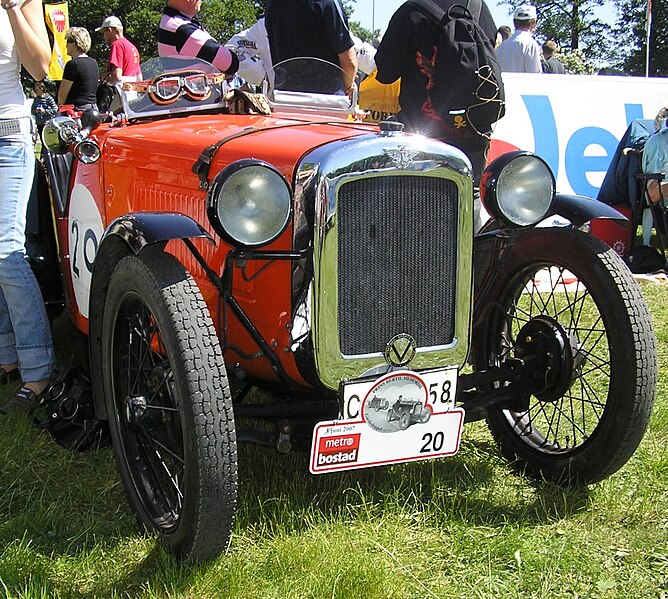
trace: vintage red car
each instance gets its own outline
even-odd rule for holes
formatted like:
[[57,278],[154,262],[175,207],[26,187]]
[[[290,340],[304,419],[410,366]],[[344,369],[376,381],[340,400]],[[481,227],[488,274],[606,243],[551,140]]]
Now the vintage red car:
[[[139,520],[179,557],[203,560],[216,555],[229,544],[237,503],[237,444],[243,442],[310,450],[310,471],[320,473],[447,456],[458,451],[463,423],[486,418],[504,457],[530,475],[568,485],[592,484],[620,468],[634,452],[646,429],[655,392],[656,350],[649,314],[637,285],[613,250],[578,228],[594,217],[618,217],[618,213],[590,199],[555,194],[553,174],[542,159],[526,151],[501,156],[485,171],[480,194],[493,219],[474,236],[472,167],[463,152],[435,140],[405,133],[397,121],[371,125],[360,122],[348,97],[336,93],[336,77],[324,66],[280,65],[260,98],[233,91],[211,66],[195,60],[155,59],[141,68],[146,80],[121,92],[111,115],[58,116],[44,128],[46,182],[39,199],[54,216],[58,242],[44,243],[44,256],[31,256],[50,306],[62,300],[73,323],[88,339],[96,419],[107,422],[123,486]],[[402,394],[420,406],[420,424],[378,431],[366,423],[364,403],[383,396],[391,407]],[[46,277],[56,247],[63,289]],[[555,228],[534,226],[557,213],[574,226]],[[270,394],[247,394],[255,386]]]

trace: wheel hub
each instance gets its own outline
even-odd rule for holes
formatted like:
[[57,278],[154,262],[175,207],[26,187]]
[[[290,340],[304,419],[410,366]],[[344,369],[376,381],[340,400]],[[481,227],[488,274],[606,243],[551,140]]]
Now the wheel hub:
[[136,429],[140,428],[143,420],[148,410],[148,402],[145,395],[126,396],[125,400],[124,411],[125,419],[129,427]]
[[515,356],[523,360],[527,366],[521,383],[528,386],[532,395],[545,402],[556,402],[569,389],[574,377],[575,370],[584,364],[584,356],[579,350],[577,339],[560,325],[555,319],[545,316],[538,316],[529,321],[519,332],[515,349]]

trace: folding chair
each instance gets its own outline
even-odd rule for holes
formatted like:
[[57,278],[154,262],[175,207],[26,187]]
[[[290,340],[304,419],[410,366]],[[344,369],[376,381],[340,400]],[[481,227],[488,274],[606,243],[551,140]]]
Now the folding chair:
[[[661,252],[665,262],[667,242],[666,236],[668,233],[668,219],[666,202],[661,189],[661,183],[666,176],[662,173],[641,173],[636,173],[636,178],[641,184],[643,192],[642,197],[642,219],[643,241],[643,245],[649,245],[652,227],[655,231]],[[659,186],[659,200],[654,202],[650,199],[649,188],[650,181],[656,181]]]
[[643,245],[649,245],[653,228],[656,232],[656,238],[665,263],[666,254],[668,250],[668,219],[666,199],[661,196],[658,202],[651,202],[648,187],[651,181],[662,181],[665,176],[661,173],[644,173],[642,167],[642,155],[646,141],[654,132],[654,121],[647,119],[637,119],[630,124],[618,145],[598,194],[598,200],[616,207],[623,206],[630,208],[630,249],[634,248],[638,226],[642,226],[643,236]]

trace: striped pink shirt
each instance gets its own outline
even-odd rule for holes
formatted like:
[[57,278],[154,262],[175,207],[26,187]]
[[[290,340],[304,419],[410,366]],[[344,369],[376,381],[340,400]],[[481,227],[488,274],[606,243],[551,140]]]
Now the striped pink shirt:
[[233,74],[238,70],[239,62],[236,54],[214,40],[207,31],[202,28],[195,18],[191,19],[170,7],[166,7],[163,12],[158,32],[158,56],[182,56],[199,58],[212,64],[222,72],[226,74]]

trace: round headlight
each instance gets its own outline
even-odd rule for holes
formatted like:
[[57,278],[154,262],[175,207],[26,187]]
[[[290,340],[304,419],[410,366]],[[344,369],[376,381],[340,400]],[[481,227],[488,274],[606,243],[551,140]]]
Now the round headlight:
[[207,207],[209,217],[218,233],[227,240],[246,247],[256,247],[265,245],[276,239],[283,231],[289,221],[292,205],[290,188],[282,175],[270,165],[256,160],[243,160],[230,165],[217,175],[210,189]]
[[487,167],[482,181],[484,202],[486,207],[497,220],[517,226],[527,226],[536,224],[547,217],[554,197],[555,187],[554,177],[548,165],[536,155],[526,152],[513,152],[501,156]]

